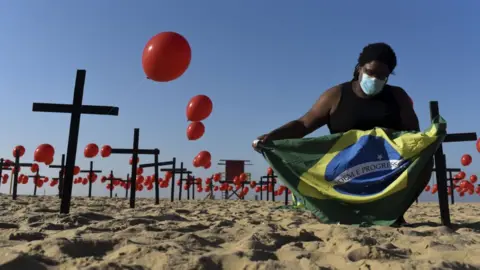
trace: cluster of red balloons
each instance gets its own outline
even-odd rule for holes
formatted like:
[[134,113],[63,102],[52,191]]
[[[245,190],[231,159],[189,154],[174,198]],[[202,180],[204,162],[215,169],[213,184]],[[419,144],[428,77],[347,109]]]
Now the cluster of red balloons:
[[81,184],[86,185],[90,182],[93,183],[98,179],[98,175],[94,173],[88,173],[86,177],[82,178],[83,177],[78,177],[74,179],[74,184]]
[[191,49],[187,40],[180,34],[173,32],[162,32],[152,37],[147,43],[144,48],[142,56],[142,64],[144,72],[148,79],[159,82],[168,82],[178,78],[188,69],[191,59]]
[[13,161],[9,160],[10,159],[5,159],[3,162],[3,169],[7,169],[9,168],[14,164]]
[[209,117],[213,109],[213,104],[211,100],[208,96],[204,95],[197,95],[190,99],[187,105],[186,112],[187,120],[192,122],[188,125],[186,133],[189,140],[197,140],[203,136],[205,132],[205,127],[202,121]]
[[[106,185],[107,190],[113,190],[115,186],[120,186],[124,188],[125,189],[129,189],[131,185],[129,181],[131,180],[129,178],[127,182],[126,182],[115,179],[112,182],[113,185],[110,184],[110,183]],[[115,177],[111,174],[110,174],[108,179],[106,176],[102,176],[101,178],[101,182],[104,183],[108,180],[111,179],[113,179]]]
[[[477,175],[473,174],[467,178],[467,174],[463,171],[461,171],[455,175],[453,180],[455,191],[459,193],[459,196],[463,197],[466,194],[472,195],[475,193],[480,195],[480,186],[475,187],[475,183],[479,180],[478,179]],[[468,154],[463,154],[459,162],[464,166],[469,166],[472,162],[472,157]],[[430,192],[434,195],[438,190],[437,183],[431,186],[427,185],[424,190],[426,192]],[[447,191],[450,196],[453,192],[452,187],[448,187]],[[478,148],[478,141],[477,146]]]
[[[39,188],[40,188],[44,185],[42,184],[49,182],[49,178],[48,177],[44,177],[43,179],[38,176],[37,176],[33,178],[34,184]],[[28,184],[29,180],[29,178],[27,175],[21,174],[17,177],[18,184]],[[4,175],[2,181],[4,181],[5,177]],[[54,182],[53,179],[50,183]]]
[[107,145],[102,146],[102,147],[100,150],[97,144],[93,143],[89,143],[84,149],[84,156],[87,158],[95,158],[100,152],[100,156],[104,158],[110,157],[112,150],[111,146]]
[[281,184],[277,190],[274,190],[274,184],[270,183],[267,185],[263,185],[262,187],[258,186],[255,188],[255,192],[259,193],[260,192],[264,191],[273,192],[274,194],[274,196],[280,196],[285,192],[286,192],[291,195],[291,191],[287,189],[287,187]]
[[[136,186],[136,190],[138,191],[142,191],[145,186],[148,191],[150,191],[154,188],[155,180],[155,175],[151,175],[146,177],[143,176],[143,168],[138,168],[137,171]],[[168,188],[172,175],[171,172],[166,172],[164,178],[159,177],[158,180],[158,184],[160,188]]]
[[209,169],[211,166],[211,154],[207,151],[202,151],[197,154],[193,161],[193,166],[196,168],[200,167],[204,167],[205,169]]

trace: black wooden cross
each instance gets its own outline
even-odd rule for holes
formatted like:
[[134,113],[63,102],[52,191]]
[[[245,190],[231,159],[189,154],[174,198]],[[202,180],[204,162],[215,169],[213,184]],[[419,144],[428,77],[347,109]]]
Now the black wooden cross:
[[[447,183],[447,176],[446,159],[444,154],[442,145],[440,145],[437,151],[434,156],[435,168],[438,190],[438,194],[440,210],[442,225],[449,227],[451,227],[451,223],[450,216],[448,200]],[[473,132],[471,133],[457,133],[447,134],[443,142],[445,143],[450,142],[458,142],[477,141],[477,134]],[[437,101],[430,101],[430,116],[431,120],[435,119],[440,115],[439,110],[439,106]]]
[[[450,184],[449,186],[451,189],[450,197],[451,201],[451,204],[454,204],[454,188],[456,187],[454,183],[453,182],[454,178],[452,174],[452,173],[461,171],[461,169],[457,168],[446,168],[446,172],[448,173],[447,182],[448,180]],[[434,167],[432,170],[432,173],[436,171],[436,170]],[[416,201],[417,205],[419,201],[417,197]],[[438,189],[438,185],[437,183],[437,187]],[[447,190],[448,192],[448,188],[447,186]]]
[[28,177],[33,179],[34,187],[33,196],[36,196],[37,192],[37,180],[40,181],[45,178],[45,176],[41,176],[39,172],[41,170],[39,170],[33,175],[28,175]]
[[13,189],[12,194],[12,199],[15,200],[16,200],[17,196],[18,178],[19,170],[21,167],[30,167],[35,163],[20,163],[20,154],[18,149],[17,148],[15,155],[15,161],[13,165],[14,169]]
[[133,146],[131,149],[119,148],[112,148],[111,154],[132,154],[132,162],[130,196],[130,208],[135,208],[136,185],[137,168],[138,162],[138,154],[146,154],[157,155],[157,159],[160,152],[159,149],[139,149],[139,128],[134,128]]
[[58,194],[59,198],[62,198],[63,190],[64,177],[65,165],[65,154],[62,154],[61,160],[61,164],[59,165],[49,165],[49,168],[55,168],[59,169],[59,175],[57,179],[58,179]]
[[37,103],[33,103],[33,112],[40,112],[71,113],[69,136],[67,150],[67,155],[65,167],[65,175],[60,209],[60,213],[69,214],[70,206],[74,175],[73,175],[75,163],[78,144],[78,139],[81,115],[86,114],[109,115],[118,116],[119,111],[119,107],[83,105],[83,98],[86,70],[77,70],[73,100],[73,104]]
[[80,173],[88,173],[88,177],[87,177],[89,185],[89,190],[88,197],[91,198],[92,196],[92,181],[94,173],[102,173],[102,170],[94,170],[93,167],[93,161],[90,161],[90,166],[88,170],[80,170]]
[[[114,197],[113,196],[113,192],[114,186],[113,181],[120,181],[126,183],[131,182],[128,180],[129,176],[127,173],[127,179],[118,178],[114,177],[113,170],[111,170],[109,176],[105,179],[110,181],[110,198]],[[128,188],[125,188],[126,192],[126,198],[128,198]]]
[[10,165],[11,167],[11,163],[9,159],[8,162],[9,160],[8,164],[5,159],[1,158],[0,159],[0,187],[3,179],[3,171],[6,170],[11,170]]
[[171,202],[175,201],[174,200],[175,182],[175,175],[178,174],[179,174],[180,187],[179,188],[179,200],[181,200],[181,192],[182,188],[181,186],[182,182],[183,174],[192,173],[191,171],[186,170],[183,166],[183,162],[180,163],[180,167],[179,169],[173,168],[164,168],[160,170],[163,172],[171,172],[172,176],[171,183]]
[[[159,204],[159,185],[158,181],[159,175],[159,167],[163,166],[167,166],[171,165],[172,166],[172,170],[175,170],[176,164],[176,160],[175,156],[171,161],[158,162],[158,154],[154,154],[154,163],[150,163],[144,164],[139,165],[140,168],[145,168],[154,167],[155,187],[155,204]],[[174,174],[172,174],[172,182],[171,180],[172,185],[174,185],[175,179]]]

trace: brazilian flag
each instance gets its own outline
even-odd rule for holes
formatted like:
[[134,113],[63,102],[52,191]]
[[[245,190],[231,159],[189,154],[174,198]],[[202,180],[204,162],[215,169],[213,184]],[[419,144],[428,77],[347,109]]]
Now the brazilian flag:
[[407,210],[422,191],[427,183],[424,179],[420,179],[419,175],[431,165],[431,159],[446,136],[446,121],[439,116],[425,132],[401,132],[380,128],[376,128],[367,131],[353,130],[343,133],[311,138],[278,140],[259,145],[266,159],[277,174],[292,192],[294,198],[295,208],[304,208],[311,211],[322,223],[337,223],[366,226],[373,225],[391,225]]

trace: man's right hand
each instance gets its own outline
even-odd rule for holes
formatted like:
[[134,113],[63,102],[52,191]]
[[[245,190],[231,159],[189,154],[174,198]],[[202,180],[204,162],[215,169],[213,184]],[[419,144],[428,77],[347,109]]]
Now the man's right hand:
[[260,151],[257,146],[258,141],[259,142],[264,143],[268,141],[268,134],[264,134],[264,135],[259,136],[252,144],[253,149],[258,152],[260,152]]

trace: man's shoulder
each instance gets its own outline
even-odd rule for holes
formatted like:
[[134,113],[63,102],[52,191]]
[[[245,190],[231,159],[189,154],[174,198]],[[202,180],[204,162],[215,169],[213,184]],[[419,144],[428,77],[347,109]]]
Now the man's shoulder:
[[331,96],[336,96],[340,95],[343,89],[348,86],[351,82],[345,82],[336,85],[332,87],[331,87],[324,92],[324,94]]

